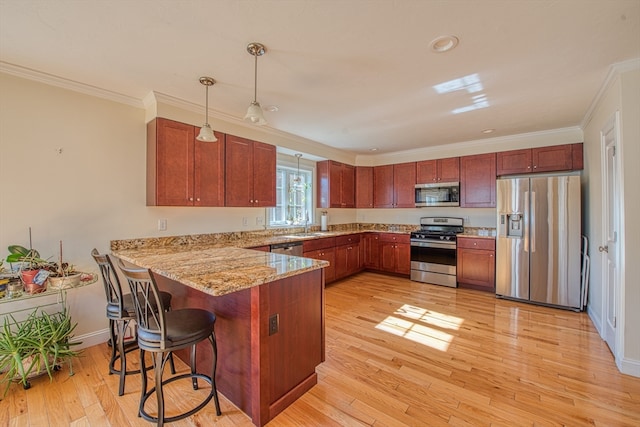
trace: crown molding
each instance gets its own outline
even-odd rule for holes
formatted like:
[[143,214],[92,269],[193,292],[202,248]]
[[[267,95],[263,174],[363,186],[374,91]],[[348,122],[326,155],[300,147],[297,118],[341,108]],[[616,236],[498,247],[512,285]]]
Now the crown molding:
[[139,108],[143,108],[143,104],[141,100],[125,95],[82,83],[60,77],[2,61],[0,61],[0,72],[30,80],[35,81],[89,95]]
[[609,69],[609,71],[599,90],[592,101],[580,125],[581,129],[585,129],[588,124],[591,120],[595,111],[605,94],[616,80],[618,76],[624,73],[635,70],[640,69],[640,58],[633,59],[613,64]]

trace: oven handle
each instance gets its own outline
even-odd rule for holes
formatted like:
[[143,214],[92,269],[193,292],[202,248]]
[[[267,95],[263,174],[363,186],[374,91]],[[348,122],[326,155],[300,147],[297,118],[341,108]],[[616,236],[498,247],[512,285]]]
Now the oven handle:
[[454,242],[431,242],[417,241],[411,240],[410,243],[411,246],[419,247],[432,248],[455,249],[456,249],[456,243]]

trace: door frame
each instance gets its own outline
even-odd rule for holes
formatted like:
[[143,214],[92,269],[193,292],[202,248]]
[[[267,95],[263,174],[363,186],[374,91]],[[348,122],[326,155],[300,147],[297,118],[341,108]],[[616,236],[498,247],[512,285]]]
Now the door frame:
[[[613,305],[616,313],[615,322],[615,328],[613,332],[613,347],[612,352],[618,365],[620,361],[618,355],[623,354],[624,339],[623,335],[624,327],[624,304],[620,303],[624,300],[624,287],[621,282],[623,266],[623,257],[624,253],[622,212],[624,212],[624,201],[622,197],[622,184],[620,130],[620,114],[617,110],[605,123],[600,132],[602,187],[602,196],[608,193],[609,183],[609,176],[607,152],[607,136],[612,136],[615,153],[614,158],[614,170],[611,177],[614,181],[614,194],[609,196],[608,201],[616,201],[612,220],[617,233],[615,237],[616,271],[614,277],[613,290],[614,300]],[[608,252],[600,252],[602,295],[602,325],[601,336],[611,348],[610,344],[607,340],[607,317],[609,288],[608,277]],[[601,216],[601,240],[595,246],[608,245],[609,215],[608,206],[603,197]]]

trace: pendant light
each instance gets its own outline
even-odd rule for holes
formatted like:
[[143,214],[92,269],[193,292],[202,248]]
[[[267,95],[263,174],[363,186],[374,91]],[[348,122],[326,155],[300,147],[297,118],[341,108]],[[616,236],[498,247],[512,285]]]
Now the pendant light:
[[205,123],[202,127],[196,139],[203,142],[216,142],[217,140],[213,131],[211,127],[208,122],[208,93],[209,87],[215,84],[215,80],[210,77],[204,76],[199,79],[200,83],[206,87],[206,109],[205,111],[206,115],[206,119]]
[[257,101],[257,57],[264,55],[266,51],[264,46],[260,43],[254,42],[248,44],[247,49],[248,53],[254,56],[254,99],[251,103],[244,118],[246,120],[256,125],[264,125],[268,123],[264,118],[262,109],[260,105]]

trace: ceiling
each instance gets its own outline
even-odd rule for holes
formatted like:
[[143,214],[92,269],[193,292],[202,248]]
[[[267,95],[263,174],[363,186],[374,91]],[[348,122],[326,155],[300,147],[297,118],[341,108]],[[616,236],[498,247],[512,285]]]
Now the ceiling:
[[[204,119],[205,92],[197,78],[211,75],[217,82],[210,90],[210,113],[242,118],[254,94],[254,58],[246,51],[247,43],[255,41],[265,44],[267,53],[258,59],[257,98],[264,108],[277,105],[278,111],[265,111],[269,127],[354,153],[384,153],[580,125],[613,64],[640,57],[640,0],[449,0],[350,0],[332,1],[310,0],[147,0],[125,1],[89,0],[0,0],[0,61],[142,100],[151,90],[202,106]],[[442,35],[457,35],[459,46],[446,53],[432,53],[429,42]],[[492,134],[482,134],[483,129],[496,129]]]

